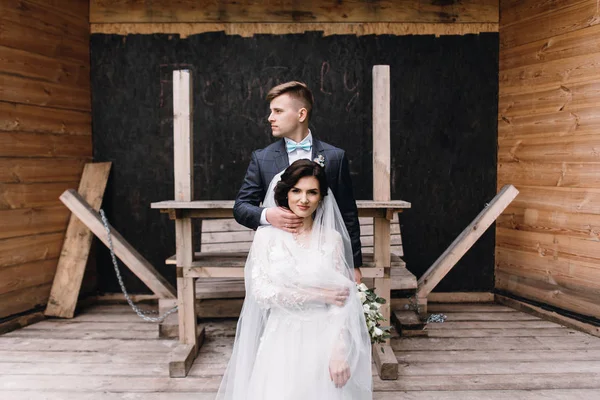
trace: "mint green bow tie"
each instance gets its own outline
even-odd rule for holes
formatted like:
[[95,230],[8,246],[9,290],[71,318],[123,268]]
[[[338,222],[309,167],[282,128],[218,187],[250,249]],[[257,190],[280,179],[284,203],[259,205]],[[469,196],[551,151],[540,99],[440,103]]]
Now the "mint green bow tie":
[[304,141],[298,144],[290,142],[286,142],[286,149],[288,153],[290,153],[297,149],[301,149],[306,151],[310,151],[312,147],[311,143],[307,141]]

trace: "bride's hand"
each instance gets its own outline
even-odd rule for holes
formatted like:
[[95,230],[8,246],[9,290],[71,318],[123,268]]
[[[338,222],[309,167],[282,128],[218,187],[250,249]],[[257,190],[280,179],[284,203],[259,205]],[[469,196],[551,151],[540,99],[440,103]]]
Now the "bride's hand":
[[336,388],[341,388],[346,384],[350,377],[350,370],[348,365],[346,361],[341,360],[331,359],[329,365],[329,371],[331,380],[334,382]]
[[334,305],[339,307],[343,307],[349,295],[349,289],[346,287],[342,287],[337,289],[319,289],[320,298],[327,304]]

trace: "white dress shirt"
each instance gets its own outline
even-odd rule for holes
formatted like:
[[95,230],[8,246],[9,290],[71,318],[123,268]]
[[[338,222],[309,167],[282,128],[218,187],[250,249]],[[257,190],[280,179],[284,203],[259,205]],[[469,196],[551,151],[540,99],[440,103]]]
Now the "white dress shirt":
[[[301,141],[308,141],[311,145],[311,149],[307,151],[301,148],[298,148],[289,153],[288,152],[289,165],[296,161],[300,159],[311,159],[312,155],[312,135],[309,129],[308,135]],[[270,225],[266,218],[266,210],[268,209],[263,209],[260,221],[261,225]],[[299,144],[292,140],[284,137],[285,144],[290,143],[295,144]]]

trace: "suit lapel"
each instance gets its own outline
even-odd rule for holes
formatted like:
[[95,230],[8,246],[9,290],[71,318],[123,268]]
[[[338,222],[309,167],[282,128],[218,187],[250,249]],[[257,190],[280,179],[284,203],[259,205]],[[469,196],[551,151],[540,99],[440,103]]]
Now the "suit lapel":
[[289,165],[289,161],[288,154],[285,148],[285,143],[283,138],[278,143],[276,150],[277,154],[275,156],[275,164],[276,168],[275,175],[280,172],[286,169]]
[[323,154],[324,150],[321,142],[313,137],[312,146],[312,156],[311,161],[314,161],[314,159]]

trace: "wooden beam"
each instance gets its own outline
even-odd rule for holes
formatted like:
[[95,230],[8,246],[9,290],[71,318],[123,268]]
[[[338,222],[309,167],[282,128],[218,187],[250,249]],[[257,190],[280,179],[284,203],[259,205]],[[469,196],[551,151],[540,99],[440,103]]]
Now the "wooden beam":
[[446,23],[499,22],[499,5],[497,0],[470,0],[437,2],[429,1],[399,0],[383,2],[323,0],[319,1],[293,2],[282,0],[275,0],[267,3],[252,1],[224,0],[217,2],[206,0],[180,0],[176,2],[167,2],[156,0],[113,0],[108,2],[101,0],[90,0],[90,23],[144,23],[167,22],[189,23],[200,22],[227,22],[231,23],[250,22],[268,23],[307,22],[341,23],[348,22],[401,22]]
[[[124,264],[156,294],[160,297],[171,298],[175,298],[175,290],[167,280],[140,254],[109,224],[115,253],[118,258],[122,260]],[[66,191],[61,195],[60,199],[104,244],[108,246],[108,241],[104,225],[99,214],[74,190],[71,189]]]
[[0,335],[10,332],[41,321],[45,319],[43,312],[33,312],[13,318],[7,320],[0,323]]
[[372,92],[373,100],[373,108],[372,112],[373,124],[373,200],[376,201],[386,202],[391,200],[390,177],[390,168],[391,164],[390,153],[390,69],[389,65],[375,65],[372,72],[373,86]]
[[597,326],[573,319],[553,311],[546,310],[540,307],[520,301],[504,296],[496,294],[494,299],[499,303],[510,307],[539,317],[589,334],[595,336],[600,337],[600,326]]
[[494,294],[489,292],[431,292],[427,298],[428,302],[433,303],[479,303],[494,302]]
[[353,35],[357,36],[372,35],[393,35],[397,36],[416,35],[433,35],[437,37],[445,35],[459,35],[476,34],[499,31],[499,24],[495,22],[469,23],[426,23],[392,22],[340,23],[308,23],[304,22],[298,23],[291,22],[271,24],[259,23],[94,23],[90,25],[91,33],[123,35],[140,34],[176,34],[182,39],[192,35],[210,32],[223,32],[227,35],[232,35],[244,37],[252,37],[256,35],[268,34],[272,35],[301,34],[308,32],[320,32],[323,36],[340,35]]
[[394,380],[398,379],[398,372],[399,368],[397,359],[390,345],[386,344],[373,344],[372,349],[373,360],[379,373],[379,377],[383,380]]
[[[174,123],[174,201],[188,202],[193,200],[193,87],[191,74],[189,70],[173,71],[173,101]],[[190,354],[192,362],[195,357],[202,343],[198,341],[195,305],[195,277],[177,276],[179,336],[180,343],[193,346],[194,351],[193,358]],[[176,237],[176,258],[177,266],[191,265],[194,257],[194,241],[192,225],[192,219],[188,217],[175,219]],[[191,362],[180,364],[179,376],[186,376],[191,366]]]
[[[228,267],[226,266],[222,267],[216,266],[210,267],[178,267],[182,269],[181,277],[194,278],[244,278],[244,267]],[[384,268],[374,267],[370,267],[368,268],[361,268],[362,276],[365,278],[384,278]]]
[[[373,103],[373,201],[387,202],[391,200],[390,176],[390,65],[375,65],[372,72],[373,86],[372,94]],[[390,221],[385,218],[374,218],[373,222],[374,244],[373,242],[375,268],[387,268],[391,267],[390,242]],[[374,279],[375,290],[379,295],[387,300],[386,304],[382,306],[381,313],[386,320],[390,321],[390,280],[389,276]]]
[[[49,300],[44,315],[65,318],[73,318],[92,242],[93,234],[76,215],[71,215],[62,248]],[[100,209],[111,166],[110,162],[104,163],[94,163],[86,164],[83,171],[78,192],[96,213]]]
[[[392,321],[398,334],[401,336],[411,337],[416,336],[428,336],[428,332],[426,329],[426,323],[421,319],[421,315],[412,310],[394,310],[392,316]],[[423,315],[424,319],[427,316]]]
[[[375,65],[372,72],[373,86],[372,94],[373,105],[373,201],[387,202],[391,200],[390,171],[391,162],[390,149],[390,65]],[[374,291],[387,301],[379,310],[386,321],[391,322],[391,288],[390,269],[391,265],[390,242],[390,227],[391,215],[386,212],[386,216],[373,218],[373,259],[376,268],[384,268],[385,276],[373,279]],[[385,344],[373,345],[373,354],[379,377],[384,380],[395,380],[398,376],[398,362],[387,340]]]
[[553,306],[562,309],[567,310],[592,317],[600,318],[600,305],[598,301],[597,287],[593,290],[585,290],[575,287],[567,287],[558,284],[550,277],[540,275],[536,277],[521,276],[522,272],[517,276],[516,271],[512,273],[508,273],[503,269],[497,269],[495,272],[495,287],[515,295]]
[[519,192],[513,185],[506,185],[495,197],[463,231],[446,250],[423,275],[418,281],[417,298],[426,298],[441,280],[453,267],[481,236],[506,208],[518,194]]

